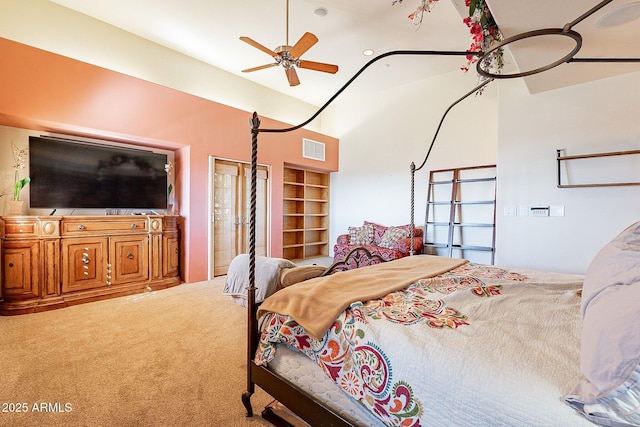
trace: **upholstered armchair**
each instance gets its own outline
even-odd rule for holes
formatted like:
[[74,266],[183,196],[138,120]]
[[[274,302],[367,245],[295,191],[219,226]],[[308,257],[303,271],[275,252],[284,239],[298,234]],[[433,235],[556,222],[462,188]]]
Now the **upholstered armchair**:
[[[374,223],[365,221],[362,227],[349,227],[349,233],[338,236],[334,249],[334,262],[342,261],[351,250],[358,246],[366,248],[372,255],[378,255],[387,261],[389,261],[410,255],[411,247],[411,242],[410,235],[411,225],[393,226],[389,227]],[[414,254],[421,254],[423,250],[423,230],[420,228],[414,228],[414,233],[413,246]]]

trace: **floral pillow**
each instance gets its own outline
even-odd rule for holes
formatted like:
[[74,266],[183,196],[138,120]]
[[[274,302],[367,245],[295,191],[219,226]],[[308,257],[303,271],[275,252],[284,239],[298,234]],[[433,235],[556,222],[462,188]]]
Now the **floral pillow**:
[[409,232],[405,228],[401,227],[392,227],[387,228],[380,242],[379,246],[391,249],[397,249],[398,244],[398,240],[409,237]]
[[373,225],[367,224],[361,227],[348,227],[350,238],[349,242],[353,245],[370,245],[373,241]]
[[379,245],[387,229],[387,227],[382,225],[366,221],[365,220],[364,225],[364,226],[368,226],[372,227],[373,231],[373,240],[372,244],[380,246]]

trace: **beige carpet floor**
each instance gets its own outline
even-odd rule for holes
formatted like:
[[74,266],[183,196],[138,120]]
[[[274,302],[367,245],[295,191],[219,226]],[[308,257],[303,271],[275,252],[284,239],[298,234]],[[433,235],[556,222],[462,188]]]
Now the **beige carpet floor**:
[[272,399],[258,387],[252,399],[255,417],[247,418],[240,397],[246,386],[246,311],[221,294],[224,281],[222,276],[212,281],[181,285],[164,290],[90,303],[42,313],[0,317],[0,426],[260,426],[271,425],[258,415]]

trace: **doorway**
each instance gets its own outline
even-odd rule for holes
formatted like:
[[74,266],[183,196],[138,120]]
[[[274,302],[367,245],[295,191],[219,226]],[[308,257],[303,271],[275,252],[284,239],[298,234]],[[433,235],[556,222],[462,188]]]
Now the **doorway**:
[[[247,253],[249,249],[249,224],[251,166],[247,163],[225,160],[213,159],[212,208],[212,223],[210,240],[213,244],[212,257],[210,262],[213,267],[213,276],[225,275],[233,258],[239,254]],[[267,256],[268,226],[268,201],[269,175],[267,166],[258,166],[257,170],[256,201],[256,255]]]

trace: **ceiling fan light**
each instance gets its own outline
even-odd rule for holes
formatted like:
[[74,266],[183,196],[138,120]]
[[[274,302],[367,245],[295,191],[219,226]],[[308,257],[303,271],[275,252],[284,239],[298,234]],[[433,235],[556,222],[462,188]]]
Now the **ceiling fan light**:
[[594,22],[594,27],[599,28],[610,28],[619,26],[630,22],[640,18],[640,2],[632,2],[618,7],[603,15]]

